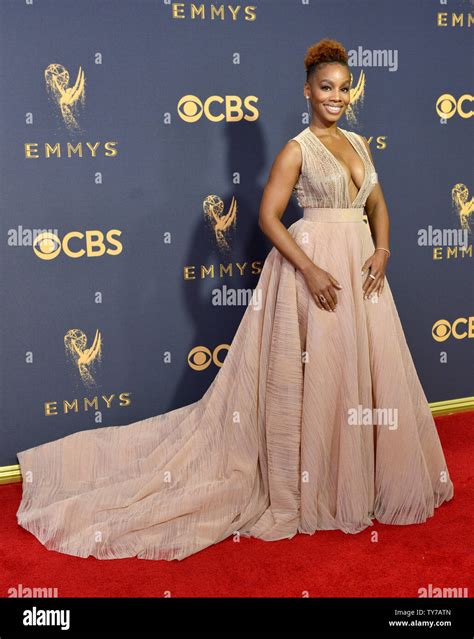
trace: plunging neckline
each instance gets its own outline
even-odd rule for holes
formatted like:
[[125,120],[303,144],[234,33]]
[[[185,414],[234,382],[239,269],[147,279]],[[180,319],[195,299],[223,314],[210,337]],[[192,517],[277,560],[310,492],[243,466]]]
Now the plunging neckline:
[[312,130],[311,130],[309,126],[307,128],[311,135],[316,139],[336,165],[341,172],[343,176],[346,189],[346,202],[349,202],[349,208],[353,208],[354,205],[361,192],[364,187],[368,172],[365,160],[350,138],[347,132],[343,128],[339,127],[340,130],[349,142],[361,159],[364,166],[364,175],[361,186],[352,202],[350,202],[349,187],[349,181],[353,175],[351,173],[349,180],[341,163]]

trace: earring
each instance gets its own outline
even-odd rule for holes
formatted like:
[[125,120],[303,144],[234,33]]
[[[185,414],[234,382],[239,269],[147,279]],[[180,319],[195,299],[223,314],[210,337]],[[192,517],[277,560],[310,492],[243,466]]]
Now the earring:
[[307,108],[308,116],[311,117],[310,108],[310,101],[308,96],[306,96],[307,104]]

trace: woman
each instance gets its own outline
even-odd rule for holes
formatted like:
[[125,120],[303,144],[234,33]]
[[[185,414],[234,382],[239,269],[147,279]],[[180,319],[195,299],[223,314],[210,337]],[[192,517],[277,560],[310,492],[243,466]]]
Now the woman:
[[[355,534],[372,525],[373,518],[386,524],[414,524],[424,522],[440,504],[452,498],[453,489],[434,421],[407,346],[384,270],[390,253],[388,214],[369,148],[363,136],[336,126],[349,103],[350,77],[345,49],[337,41],[323,40],[307,50],[305,94],[312,105],[312,124],[288,142],[275,159],[262,199],[259,224],[274,244],[266,260],[255,291],[261,304],[248,306],[221,369],[203,397],[195,403],[128,425],[87,430],[17,453],[23,477],[23,496],[17,515],[18,523],[37,537],[47,548],[76,556],[106,559],[135,556],[145,559],[181,559],[234,534],[276,540],[327,528]],[[303,217],[286,229],[280,221],[293,190],[304,211]],[[363,218],[365,204],[375,244]]]

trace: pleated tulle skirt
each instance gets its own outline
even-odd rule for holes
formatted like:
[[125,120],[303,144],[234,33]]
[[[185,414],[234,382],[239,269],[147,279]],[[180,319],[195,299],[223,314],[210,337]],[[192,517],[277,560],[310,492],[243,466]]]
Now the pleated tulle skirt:
[[23,479],[23,495],[17,514],[18,523],[37,537],[46,548],[71,555],[109,559],[135,556],[144,559],[181,559],[233,535],[252,536],[271,541],[328,528],[356,534],[377,521],[387,524],[418,524],[434,514],[434,508],[453,497],[453,488],[436,428],[410,354],[387,280],[382,294],[372,300],[363,298],[361,267],[375,248],[361,209],[305,209],[303,218],[289,227],[289,232],[303,250],[342,284],[335,313],[320,310],[310,295],[302,275],[274,248],[268,254],[251,302],[245,312],[221,369],[203,397],[193,404],[131,424],[82,431],[18,453]]

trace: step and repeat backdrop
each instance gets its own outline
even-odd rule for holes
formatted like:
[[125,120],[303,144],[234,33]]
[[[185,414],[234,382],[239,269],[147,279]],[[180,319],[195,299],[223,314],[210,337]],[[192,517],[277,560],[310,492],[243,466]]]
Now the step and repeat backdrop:
[[[259,204],[271,164],[282,146],[310,123],[303,88],[305,79],[304,58],[307,48],[322,38],[336,38],[347,48],[353,78],[351,109],[339,124],[368,138],[391,218],[391,257],[387,274],[413,357],[429,402],[472,396],[473,289],[472,284],[473,139],[472,60],[473,3],[469,0],[263,0],[233,2],[145,0],[0,0],[1,138],[0,152],[1,250],[1,427],[0,466],[17,464],[16,452],[85,429],[128,424],[199,400],[220,369],[271,246],[258,227]],[[293,195],[282,220],[287,226],[303,215]]]

